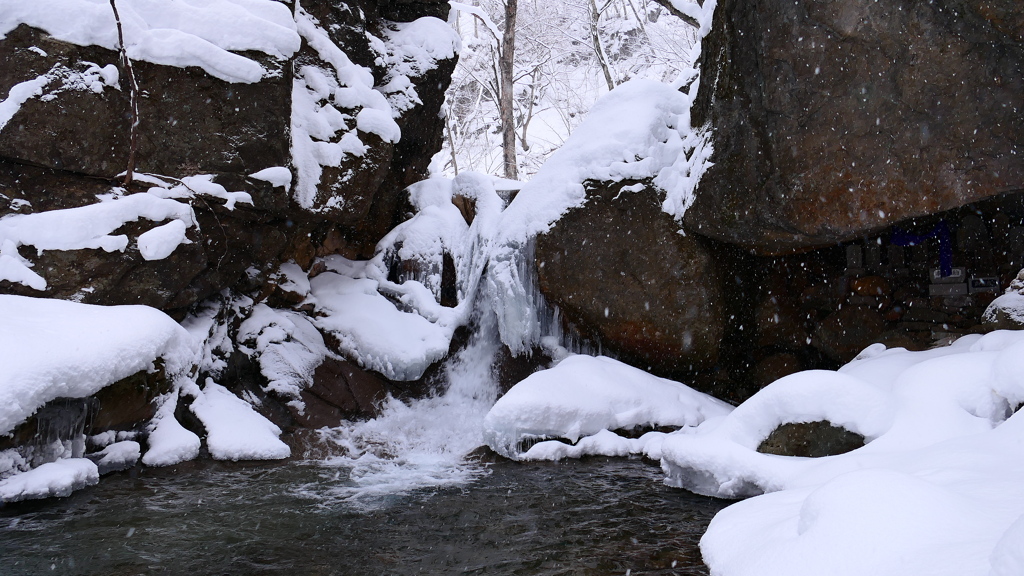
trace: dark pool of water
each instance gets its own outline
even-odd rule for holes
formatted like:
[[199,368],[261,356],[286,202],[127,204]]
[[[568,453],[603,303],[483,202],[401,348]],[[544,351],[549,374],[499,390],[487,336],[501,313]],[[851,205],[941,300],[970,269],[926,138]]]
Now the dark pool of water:
[[100,484],[64,498],[0,506],[0,573],[6,576],[47,574],[118,575],[153,574],[215,575],[482,574],[511,575],[674,574],[706,574],[696,545],[712,516],[727,503],[664,487],[660,468],[637,460],[595,458],[557,463],[491,462],[488,474],[466,486],[424,490],[385,499],[366,511],[327,496],[339,473],[314,464],[229,464],[201,461],[170,470],[143,469],[104,478]]

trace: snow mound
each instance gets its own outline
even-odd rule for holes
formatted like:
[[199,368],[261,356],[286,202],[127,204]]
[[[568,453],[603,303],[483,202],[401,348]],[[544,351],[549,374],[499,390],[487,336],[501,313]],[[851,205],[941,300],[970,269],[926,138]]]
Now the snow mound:
[[[232,52],[258,51],[278,59],[287,59],[300,48],[300,39],[288,5],[270,0],[208,0],[201,2],[182,0],[165,0],[158,2],[143,0],[118,0],[117,4],[129,58],[176,67],[198,66],[213,76],[228,82],[252,83],[272,74],[255,61]],[[110,2],[106,0],[0,0],[0,39],[22,23],[41,29],[57,39],[84,46],[96,45],[113,50],[119,49],[118,34]]]
[[158,310],[143,306],[96,306],[58,300],[0,295],[0,316],[3,320],[3,328],[0,332],[0,435],[8,433],[46,403],[57,398],[83,398],[94,394],[104,387],[141,371],[152,370],[157,359],[163,359],[165,372],[171,380],[186,375],[196,361],[197,347],[190,335],[173,320]]
[[[587,454],[621,455],[643,451],[643,444],[613,435],[609,430],[664,426],[695,426],[710,418],[719,418],[732,411],[729,405],[679,383],[659,378],[610,358],[575,355],[562,360],[556,367],[535,373],[516,385],[495,404],[484,420],[484,442],[498,453],[512,459],[552,459],[565,456],[576,457]],[[542,442],[524,450],[530,440],[561,438],[577,445],[571,446],[555,441]]]
[[73,491],[96,484],[100,479],[96,464],[86,458],[68,458],[41,465],[29,471],[0,480],[0,504],[30,499],[69,496]]
[[281,429],[256,412],[251,406],[211,379],[208,379],[202,391],[196,391],[196,396],[191,406],[192,412],[200,419],[207,431],[206,442],[211,455],[217,460],[271,460],[287,458],[290,454],[290,448],[279,439]]
[[174,412],[177,405],[177,393],[173,393],[166,396],[161,400],[161,404],[149,427],[150,432],[148,438],[149,447],[146,453],[142,458],[142,462],[148,466],[169,466],[194,459],[198,456],[201,446],[201,440],[197,435],[183,427],[174,416]]
[[[875,345],[838,372],[812,371],[790,375],[770,385],[723,418],[704,423],[691,433],[668,435],[661,446],[668,483],[708,495],[733,498],[760,495],[734,505],[718,514],[700,544],[711,573],[732,576],[790,574],[877,574],[984,575],[1018,566],[1021,558],[1005,542],[1020,542],[1019,529],[1010,528],[1024,513],[1024,494],[1017,488],[1024,479],[1024,417],[1014,411],[1024,400],[1024,332],[999,331],[983,336],[967,336],[946,347],[917,353]],[[867,445],[849,453],[821,458],[798,458],[757,453],[757,445],[780,423],[826,420],[866,436]]]
[[454,327],[436,324],[417,314],[400,310],[393,303],[378,292],[379,282],[369,278],[354,278],[328,271],[311,279],[312,295],[316,302],[319,315],[313,320],[316,326],[338,338],[340,350],[364,367],[378,372],[393,380],[413,380],[419,378],[430,365],[447,354]]
[[109,445],[99,452],[88,455],[89,459],[96,463],[100,475],[118,471],[125,470],[131,468],[139,461],[141,454],[141,447],[139,443],[131,440],[119,441]]

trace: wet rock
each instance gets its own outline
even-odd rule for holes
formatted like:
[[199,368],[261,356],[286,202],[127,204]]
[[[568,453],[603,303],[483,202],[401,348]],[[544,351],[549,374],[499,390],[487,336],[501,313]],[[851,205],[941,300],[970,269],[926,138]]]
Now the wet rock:
[[888,297],[891,293],[891,289],[888,281],[879,276],[868,276],[854,279],[850,281],[850,291],[854,294],[861,296],[876,297]]
[[790,353],[779,353],[768,356],[757,363],[752,370],[749,378],[758,388],[762,388],[783,377],[797,372],[805,368],[797,355]]
[[851,239],[915,216],[932,214],[1024,187],[1024,162],[1020,162],[1024,124],[1019,95],[1024,91],[1024,45],[1020,40],[1024,13],[1018,0],[978,0],[809,2],[724,0],[717,5],[712,31],[704,41],[701,56],[702,81],[693,124],[713,127],[714,164],[702,178],[694,205],[686,213],[685,222],[698,233],[765,253],[786,253]]
[[326,426],[338,426],[343,419],[371,417],[376,414],[380,404],[386,398],[388,385],[386,380],[347,361],[327,358],[323,364],[315,370],[313,385],[300,393],[305,407],[301,412],[289,405],[297,425],[307,428],[318,428]]
[[139,430],[152,419],[156,412],[155,401],[157,397],[170,391],[172,387],[163,370],[163,362],[158,360],[156,368],[153,372],[140,372],[116,382],[102,389],[93,396],[97,404],[97,408],[93,416],[88,434],[92,435],[112,430],[117,431]]
[[619,192],[629,182],[591,183],[587,186],[587,203],[566,213],[549,232],[537,238],[536,257],[540,289],[551,304],[557,305],[586,336],[599,338],[602,344],[640,367],[669,374],[709,368],[717,362],[720,342],[725,330],[722,277],[710,246],[698,237],[681,234],[677,223],[662,211],[657,194],[649,187],[637,192]]
[[810,457],[815,458],[843,454],[864,446],[865,442],[864,436],[835,425],[827,421],[816,421],[804,423],[786,423],[778,427],[758,446],[757,451],[762,453],[786,456]]
[[886,325],[881,313],[871,307],[847,305],[837,312],[830,315],[816,327],[812,336],[812,345],[834,360],[840,362],[849,362],[863,349],[874,342],[885,331]]

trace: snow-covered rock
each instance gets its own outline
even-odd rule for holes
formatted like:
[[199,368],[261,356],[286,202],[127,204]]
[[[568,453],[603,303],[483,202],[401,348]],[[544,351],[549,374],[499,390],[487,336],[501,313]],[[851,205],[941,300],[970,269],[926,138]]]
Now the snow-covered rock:
[[[989,574],[989,561],[1012,567],[1016,561],[1000,540],[1014,541],[1010,527],[1024,512],[1024,497],[1015,487],[1024,480],[1023,418],[1013,410],[1024,402],[1023,332],[997,331],[984,336],[966,336],[947,347],[917,353],[875,345],[837,372],[817,371],[802,372],[777,380],[721,419],[705,422],[692,433],[668,435],[661,447],[668,484],[719,497],[756,496],[726,509],[715,518],[702,541],[702,552],[713,573],[730,576],[788,574]],[[757,446],[779,423],[827,420],[864,435],[867,445],[846,454],[817,458],[801,458],[757,453]]]
[[207,431],[206,443],[212,456],[219,460],[273,460],[287,458],[290,454],[290,448],[279,439],[281,429],[256,412],[250,404],[237,397],[225,388],[208,379],[202,391],[196,391],[196,396],[191,406],[192,412],[200,419]]
[[[617,455],[645,452],[644,445],[658,433],[633,441],[609,433],[615,430],[654,427],[694,427],[708,419],[721,418],[732,410],[728,405],[679,383],[659,378],[610,358],[575,355],[564,359],[555,367],[535,373],[516,385],[497,401],[484,420],[484,438],[487,445],[501,455],[514,459],[554,459],[592,454]],[[564,439],[576,446],[571,446],[551,439]]]
[[74,491],[97,483],[99,479],[98,466],[86,458],[68,458],[45,464],[26,472],[0,480],[0,503],[13,502],[22,500],[55,497],[66,497]]
[[160,311],[145,306],[122,306],[104,307],[57,300],[0,295],[0,316],[3,328],[0,332],[0,434],[6,434],[46,403],[57,398],[83,398],[94,394],[104,387],[141,371],[152,370],[157,360],[163,360],[165,373],[171,380],[184,376],[196,362],[197,345],[182,327]]

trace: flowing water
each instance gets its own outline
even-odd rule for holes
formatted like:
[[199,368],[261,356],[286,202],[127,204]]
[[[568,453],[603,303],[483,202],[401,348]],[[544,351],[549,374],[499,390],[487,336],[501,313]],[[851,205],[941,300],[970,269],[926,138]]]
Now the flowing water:
[[355,506],[334,496],[338,485],[357,485],[340,469],[313,463],[233,464],[199,461],[173,469],[148,469],[105,477],[100,484],[63,499],[21,503],[0,508],[0,572],[6,575],[263,574],[299,575],[404,574],[705,574],[696,544],[711,518],[725,503],[663,486],[661,469],[641,461],[599,458],[559,463],[517,463],[502,461],[478,465],[485,471],[463,486],[423,488],[377,501],[375,507]]
[[389,400],[378,418],[322,432],[312,444],[321,450],[315,459],[285,462],[237,464],[200,460],[168,469],[140,468],[103,478],[100,484],[64,498],[0,506],[0,576],[50,574],[89,575],[183,574],[193,576],[217,575],[482,574],[494,575],[706,574],[696,545],[710,520],[726,503],[665,487],[661,468],[640,460],[595,458],[557,463],[514,463],[479,451],[482,421],[498,393],[489,369],[498,344],[493,324],[486,324],[448,366],[449,387],[444,395],[405,403]]

